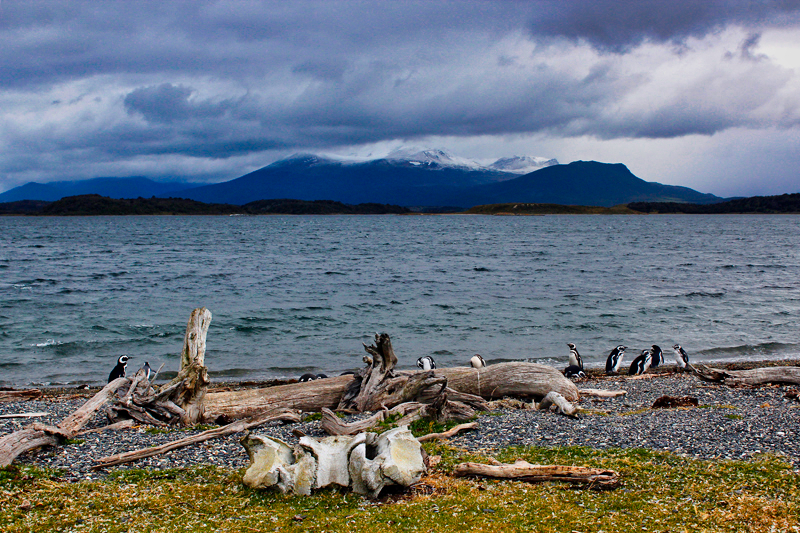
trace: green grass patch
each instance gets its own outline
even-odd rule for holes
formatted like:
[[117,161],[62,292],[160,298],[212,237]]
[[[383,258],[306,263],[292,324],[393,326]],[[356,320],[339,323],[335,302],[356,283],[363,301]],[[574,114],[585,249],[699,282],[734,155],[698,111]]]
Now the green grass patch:
[[155,471],[143,469],[115,471],[102,481],[62,482],[51,472],[17,465],[0,470],[0,531],[11,533],[37,531],[167,531],[171,532],[306,531],[398,532],[423,531],[617,532],[621,531],[800,532],[800,475],[782,458],[766,455],[745,461],[702,461],[664,452],[616,449],[515,447],[501,450],[493,457],[507,463],[520,458],[535,464],[579,465],[617,470],[624,481],[619,489],[599,491],[557,483],[529,484],[522,481],[454,478],[450,474],[455,465],[464,461],[488,462],[488,456],[466,452],[440,443],[424,443],[428,454],[441,456],[441,462],[414,489],[374,501],[335,489],[322,490],[309,497],[284,495],[277,492],[247,489],[240,483],[243,471],[209,467]]

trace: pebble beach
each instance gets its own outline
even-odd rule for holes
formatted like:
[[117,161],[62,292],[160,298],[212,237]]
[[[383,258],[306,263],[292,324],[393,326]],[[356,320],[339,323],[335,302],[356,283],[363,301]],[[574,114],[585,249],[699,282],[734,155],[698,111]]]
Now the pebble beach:
[[[783,456],[800,471],[800,409],[795,386],[769,385],[752,388],[728,386],[703,382],[691,374],[660,369],[657,373],[634,377],[622,376],[607,377],[595,374],[576,382],[577,387],[627,391],[624,396],[606,400],[583,395],[577,405],[584,410],[577,418],[569,418],[552,411],[538,411],[530,409],[504,408],[478,416],[479,427],[448,440],[450,445],[470,451],[490,454],[496,450],[510,446],[583,446],[600,449],[613,448],[645,448],[703,459],[745,459],[765,453]],[[20,456],[15,462],[62,470],[64,480],[77,481],[102,478],[117,469],[143,468],[162,469],[209,465],[236,469],[248,466],[249,460],[237,434],[172,451],[165,454],[101,470],[91,470],[95,460],[110,455],[166,443],[200,432],[196,430],[163,429],[137,425],[128,429],[81,434],[71,443],[55,448],[45,448]],[[34,419],[16,418],[0,419],[0,436],[16,431],[35,421],[54,425],[86,402],[92,391],[72,392],[59,391],[31,401],[0,403],[0,414],[44,412],[49,414]],[[297,430],[312,436],[325,436],[316,420],[292,424],[275,423],[257,428],[253,432],[294,444]],[[697,398],[698,407],[652,408],[654,401],[665,395],[675,397]],[[108,424],[104,414],[100,411],[84,429],[89,430]]]

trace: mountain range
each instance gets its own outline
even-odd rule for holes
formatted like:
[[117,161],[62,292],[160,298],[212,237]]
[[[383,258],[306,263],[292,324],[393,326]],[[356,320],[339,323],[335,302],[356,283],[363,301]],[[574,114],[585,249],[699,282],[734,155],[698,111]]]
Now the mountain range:
[[82,194],[98,194],[112,198],[161,197],[178,197],[202,202],[242,205],[255,201],[273,199],[328,200],[350,204],[373,203],[392,204],[419,209],[432,206],[454,206],[466,208],[478,205],[517,202],[575,205],[611,206],[633,202],[683,202],[706,204],[720,202],[722,198],[683,187],[647,182],[633,175],[625,165],[585,161],[578,161],[563,165],[552,159],[521,156],[500,159],[487,165],[452,155],[442,150],[399,149],[381,158],[371,159],[347,158],[306,153],[297,154],[230,181],[207,185],[156,182],[145,178],[102,178],[70,182],[30,183],[0,194],[0,203],[24,200],[57,200],[66,196]]

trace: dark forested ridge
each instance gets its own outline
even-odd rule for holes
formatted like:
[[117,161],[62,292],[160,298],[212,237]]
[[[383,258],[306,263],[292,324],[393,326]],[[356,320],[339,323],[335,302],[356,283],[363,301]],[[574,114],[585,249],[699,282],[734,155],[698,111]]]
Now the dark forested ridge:
[[97,195],[78,195],[64,198],[55,202],[35,201],[23,201],[0,203],[0,214],[11,215],[76,216],[137,215],[201,215],[262,214],[401,214],[411,212],[407,209],[395,205],[371,204],[348,205],[331,201],[273,200],[262,200],[241,206],[226,204],[212,204],[191,200],[176,198],[156,198],[114,199]]
[[632,210],[644,213],[658,213],[667,214],[671,213],[696,214],[741,214],[750,213],[779,214],[800,213],[800,193],[773,196],[760,196],[736,199],[714,204],[696,204],[669,202],[634,202],[626,205]]

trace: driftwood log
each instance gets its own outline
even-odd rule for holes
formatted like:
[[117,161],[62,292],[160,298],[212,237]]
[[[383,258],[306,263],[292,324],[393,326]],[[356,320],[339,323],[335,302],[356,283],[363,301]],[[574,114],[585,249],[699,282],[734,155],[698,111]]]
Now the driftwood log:
[[628,391],[622,390],[589,389],[579,389],[580,396],[603,398],[614,398],[626,395]]
[[8,466],[22,453],[44,446],[54,446],[66,440],[74,437],[79,432],[101,407],[111,400],[117,390],[130,383],[129,378],[118,378],[108,384],[77,410],[55,426],[49,426],[42,424],[34,424],[22,430],[10,434],[0,438],[0,467]]
[[616,471],[577,466],[547,465],[535,465],[519,460],[512,464],[497,463],[490,465],[469,462],[460,464],[455,467],[453,474],[458,477],[465,477],[472,476],[505,479],[517,479],[528,482],[561,481],[576,484],[585,484],[592,488],[613,488],[619,485],[619,476]]
[[6,390],[0,391],[0,402],[14,402],[35,399],[42,396],[42,391],[37,389],[27,389],[25,390]]
[[695,373],[701,380],[709,382],[719,382],[731,386],[755,386],[767,384],[787,384],[800,385],[800,367],[789,366],[781,367],[770,367],[736,371],[732,370],[724,370],[713,368],[703,365],[696,365]]
[[[573,402],[579,399],[577,387],[554,368],[533,363],[519,362],[494,364],[478,370],[470,367],[453,367],[433,370],[434,376],[447,377],[447,388],[460,393],[465,393],[491,400],[509,396],[540,400],[550,391],[557,391],[567,400]],[[337,409],[342,398],[354,378],[350,375],[346,375],[300,383],[289,384],[265,388],[206,393],[204,421],[213,422],[220,417],[234,419],[246,417],[265,410],[282,407],[302,410],[308,412],[319,412],[324,407],[333,410]],[[448,390],[450,400],[464,401]],[[425,374],[425,372],[412,372],[398,371],[397,374]],[[387,403],[386,408],[395,407]]]

